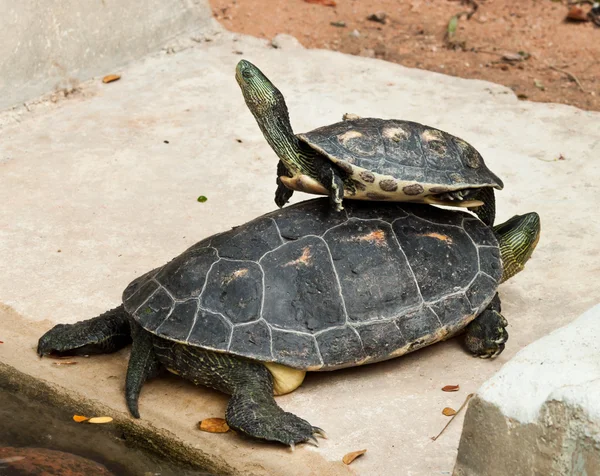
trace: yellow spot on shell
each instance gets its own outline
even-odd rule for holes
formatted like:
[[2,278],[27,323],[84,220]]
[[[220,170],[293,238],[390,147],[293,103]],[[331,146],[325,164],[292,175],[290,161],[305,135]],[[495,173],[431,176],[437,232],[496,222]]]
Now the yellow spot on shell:
[[338,138],[340,142],[344,143],[352,139],[362,137],[362,133],[359,132],[354,130],[351,130],[339,135]]
[[385,233],[383,230],[379,229],[371,232],[358,238],[359,241],[367,241],[374,242],[378,245],[380,245],[384,243],[385,239]]
[[441,132],[437,130],[433,129],[428,129],[424,131],[423,131],[421,137],[422,135],[423,140],[428,141],[426,142],[437,140],[443,140],[443,137]]
[[441,234],[436,232],[430,232],[432,233],[428,233],[420,235],[421,236],[429,237],[437,239],[441,241],[443,241],[449,244],[452,244],[453,242],[452,238],[446,235]]
[[409,137],[409,133],[403,129],[398,127],[393,128],[387,128],[383,130],[382,134],[383,136],[392,140],[398,142]]
[[222,281],[222,285],[227,285],[233,281],[240,278],[245,276],[248,272],[248,268],[243,268],[237,270],[230,275],[225,277]]
[[295,260],[289,262],[284,265],[285,267],[290,266],[294,266],[302,264],[303,265],[308,265],[310,262],[311,255],[309,247],[303,247],[303,252],[301,256]]

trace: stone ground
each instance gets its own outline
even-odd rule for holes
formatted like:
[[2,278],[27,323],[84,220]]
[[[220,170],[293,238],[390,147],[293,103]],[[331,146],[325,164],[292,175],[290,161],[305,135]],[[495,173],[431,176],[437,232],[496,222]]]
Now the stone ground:
[[[56,384],[71,394],[110,406],[116,415],[126,415],[123,390],[128,352],[77,360],[77,366],[56,366],[51,359],[38,360],[34,351],[37,338],[52,325],[92,317],[119,303],[122,290],[134,277],[167,261],[198,240],[272,210],[276,160],[247,109],[234,78],[234,66],[242,57],[258,64],[287,96],[293,126],[298,132],[339,120],[343,113],[420,121],[463,137],[480,150],[490,168],[503,178],[507,189],[498,194],[498,221],[533,209],[542,216],[542,240],[525,271],[500,288],[504,314],[510,322],[510,339],[504,353],[493,362],[472,358],[453,340],[392,361],[349,370],[309,375],[300,390],[277,399],[281,406],[326,429],[330,437],[317,448],[303,445],[292,454],[285,448],[245,440],[233,434],[218,435],[199,432],[195,424],[203,418],[223,416],[228,398],[211,390],[195,387],[172,376],[147,383],[141,395],[141,424],[169,433],[211,460],[210,470],[232,473],[255,474],[451,474],[463,422],[460,416],[435,443],[431,439],[448,421],[440,412],[445,406],[457,407],[521,348],[570,321],[600,299],[598,286],[600,217],[595,203],[600,179],[598,114],[566,106],[519,101],[508,88],[481,81],[460,79],[408,68],[379,60],[295,47],[287,40],[276,50],[266,41],[225,33],[173,43],[172,48],[121,69],[122,80],[107,85],[93,79],[66,97],[58,95],[0,115],[2,142],[0,160],[2,216],[0,226],[0,361],[34,377]],[[348,467],[340,462],[346,452],[366,448],[368,453]],[[460,392],[443,393],[441,386],[459,383]],[[200,194],[209,198],[204,204],[195,200]]]

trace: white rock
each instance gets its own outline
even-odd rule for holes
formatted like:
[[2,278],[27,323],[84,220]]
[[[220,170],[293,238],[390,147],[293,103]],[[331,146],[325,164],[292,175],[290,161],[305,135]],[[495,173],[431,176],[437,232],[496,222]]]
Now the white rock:
[[587,311],[571,324],[559,329],[524,348],[495,375],[483,385],[467,411],[454,475],[513,475],[517,474],[564,475],[592,475],[600,472],[600,304]]

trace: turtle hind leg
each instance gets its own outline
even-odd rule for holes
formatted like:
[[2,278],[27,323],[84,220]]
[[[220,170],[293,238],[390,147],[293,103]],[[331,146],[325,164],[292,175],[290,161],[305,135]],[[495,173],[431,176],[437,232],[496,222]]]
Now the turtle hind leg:
[[494,189],[491,187],[485,187],[480,189],[480,190],[473,198],[480,200],[485,204],[477,207],[470,208],[479,218],[484,223],[489,226],[493,226],[495,220],[496,210],[496,205]]
[[323,430],[317,427],[313,427],[309,422],[291,413],[283,411],[277,404],[273,396],[273,383],[271,374],[263,365],[240,361],[239,368],[235,370],[238,375],[243,373],[243,377],[237,381],[226,411],[226,420],[229,426],[235,430],[251,437],[277,442],[293,447],[297,444],[311,440],[317,443],[314,433],[324,435]]
[[284,176],[291,177],[291,175],[284,163],[280,160],[277,167],[277,181],[276,179],[277,188],[275,194],[275,202],[278,207],[281,208],[289,201],[294,192],[285,186],[279,177]]
[[161,363],[170,370],[198,385],[204,385],[218,390],[231,396],[226,412],[226,420],[229,426],[239,432],[251,437],[282,443],[291,446],[311,440],[315,441],[314,433],[323,434],[322,430],[312,426],[306,421],[290,413],[283,411],[277,404],[273,396],[273,377],[267,368],[261,363],[223,353],[218,353],[166,341],[162,339],[155,339],[155,348]]
[[44,334],[38,341],[37,353],[41,357],[51,354],[56,355],[83,355],[109,353],[115,352],[131,343],[131,333],[128,316],[122,305],[97,317],[72,324],[58,324]]
[[132,329],[133,343],[129,360],[126,378],[126,400],[127,406],[132,416],[136,418],[140,418],[138,407],[138,402],[141,389],[146,380],[158,374],[161,367],[160,363],[155,353],[153,344],[154,336],[142,328],[136,323],[132,323]]
[[465,328],[465,344],[468,350],[476,356],[483,358],[492,358],[497,356],[504,350],[506,341],[508,340],[508,333],[506,329],[507,322],[500,312],[500,303],[497,293],[489,306],[474,320]]

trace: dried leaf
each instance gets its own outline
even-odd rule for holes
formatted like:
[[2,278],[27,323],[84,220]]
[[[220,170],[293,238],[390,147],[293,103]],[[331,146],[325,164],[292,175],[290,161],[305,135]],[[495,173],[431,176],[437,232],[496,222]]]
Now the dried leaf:
[[442,411],[442,414],[446,416],[452,416],[456,414],[457,412],[453,409],[449,407],[445,407]]
[[209,418],[201,421],[198,425],[200,430],[212,433],[225,433],[229,431],[229,427],[227,423],[224,419],[220,418]]
[[447,392],[455,392],[459,390],[460,389],[459,385],[447,385],[442,388],[442,391]]
[[98,424],[102,424],[109,423],[113,421],[113,419],[112,417],[104,416],[102,417],[94,417],[89,419],[88,421],[89,423]]
[[0,341],[0,344],[4,344],[4,342],[2,341]]
[[56,366],[65,365],[74,365],[78,363],[75,361],[60,361],[58,362],[53,362],[53,365],[58,365]]
[[363,455],[367,452],[367,448],[362,450],[358,450],[358,451],[351,452],[343,456],[342,460],[344,464],[348,465],[352,463],[355,459]]
[[575,21],[587,22],[589,20],[584,11],[581,7],[574,5],[576,6],[572,6],[568,12],[566,17],[568,20]]
[[78,415],[74,415],[73,418],[74,421],[79,423],[80,422],[86,421],[90,419],[89,418],[85,416]]
[[325,6],[335,7],[337,5],[335,0],[304,0],[306,3],[317,4]]
[[119,80],[121,77],[120,75],[116,74],[111,74],[104,77],[103,76],[102,82],[106,84],[109,83]]

